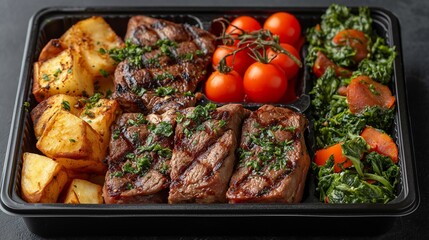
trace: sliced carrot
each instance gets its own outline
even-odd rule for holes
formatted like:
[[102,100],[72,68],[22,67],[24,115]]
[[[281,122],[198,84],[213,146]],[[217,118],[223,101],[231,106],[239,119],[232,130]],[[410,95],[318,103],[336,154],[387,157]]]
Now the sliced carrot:
[[351,80],[351,82],[347,88],[347,100],[349,107],[350,111],[355,114],[363,111],[366,107],[379,106],[383,108],[391,108],[395,102],[395,98],[388,87],[373,80],[367,76],[360,76]]
[[346,29],[341,31],[336,34],[332,41],[335,45],[343,46],[347,45],[351,47],[356,50],[356,54],[354,57],[355,62],[358,63],[362,60],[367,57],[368,53],[368,39],[363,32],[358,30],[352,29]]
[[319,51],[317,54],[317,57],[315,62],[313,66],[313,72],[317,77],[321,77],[329,67],[333,67],[335,71],[337,76],[350,77],[352,73],[352,72],[347,69],[340,67],[330,60],[326,55]]
[[365,140],[370,147],[370,151],[374,151],[382,155],[390,157],[394,163],[398,163],[398,149],[395,143],[391,137],[385,133],[382,132],[372,127],[368,126],[362,131],[361,135]]
[[342,153],[341,143],[339,143],[326,148],[316,151],[314,160],[317,165],[321,166],[325,165],[329,158],[333,155],[334,161],[334,171],[337,173],[342,171],[342,169],[347,168],[353,165],[351,161],[345,157]]

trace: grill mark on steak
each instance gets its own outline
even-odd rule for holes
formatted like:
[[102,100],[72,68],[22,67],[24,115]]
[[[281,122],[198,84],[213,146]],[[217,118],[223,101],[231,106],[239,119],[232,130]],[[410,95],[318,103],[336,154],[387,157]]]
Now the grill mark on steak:
[[219,108],[210,110],[206,112],[202,110],[202,105],[195,108],[188,108],[180,112],[184,116],[176,128],[175,141],[175,145],[171,162],[171,179],[170,190],[168,199],[169,203],[179,203],[194,202],[203,203],[224,202],[228,183],[230,178],[235,160],[235,152],[241,124],[243,118],[250,113],[240,105],[236,104],[230,104]]
[[[303,133],[307,124],[307,121],[304,116],[289,109],[279,108],[269,105],[265,105],[252,113],[250,117],[246,119],[243,125],[240,147],[244,153],[244,158],[242,163],[238,165],[231,179],[229,188],[226,195],[229,203],[248,202],[276,202],[295,203],[301,200],[305,181],[310,162],[303,137]],[[280,156],[274,154],[281,146],[284,149]],[[260,136],[256,140],[251,137]],[[280,160],[287,158],[285,163]],[[261,138],[267,139],[261,142]],[[266,150],[271,148],[273,152]]]
[[189,173],[193,170],[196,165],[202,165],[206,170],[203,175],[202,173],[203,179],[209,179],[208,175],[209,176],[213,176],[215,171],[219,169],[222,164],[224,160],[228,155],[227,152],[223,152],[222,156],[215,162],[213,167],[209,164],[203,161],[208,157],[213,151],[217,144],[224,148],[229,147],[224,144],[221,140],[225,134],[221,134],[223,136],[215,138],[211,138],[212,140],[209,146],[194,154],[193,155],[193,160],[188,164],[179,169],[179,175],[178,179],[170,183],[176,186],[181,186],[183,183],[183,181],[187,175]]
[[[211,62],[211,56],[215,49],[215,36],[204,30],[188,24],[178,24],[161,19],[157,19],[144,16],[136,16],[129,19],[127,32],[125,38],[130,40],[134,43],[143,46],[152,46],[153,50],[149,52],[142,54],[142,67],[133,66],[127,59],[120,63],[116,67],[114,82],[116,90],[111,97],[118,100],[124,111],[129,112],[157,113],[160,114],[170,109],[178,110],[193,106],[200,95],[193,97],[183,95],[186,91],[194,92],[199,82],[203,80],[207,73],[207,68]],[[173,99],[167,98],[158,98],[154,99],[155,92],[157,87],[170,87],[176,90],[173,98],[176,104],[172,104]],[[164,40],[174,41],[178,47],[168,46],[168,54],[162,52],[157,44],[158,40]],[[163,73],[167,73],[172,74],[173,78],[156,79]],[[146,92],[135,93],[144,88]],[[158,59],[158,63],[151,61],[153,59]],[[197,54],[197,50],[204,54]]]
[[131,113],[125,113],[120,116],[112,127],[112,135],[109,147],[109,154],[107,158],[108,168],[103,189],[103,196],[106,203],[159,203],[167,201],[167,192],[170,182],[169,174],[170,158],[167,153],[173,149],[173,144],[175,121],[175,115],[174,111],[169,111],[161,115],[152,114],[145,117],[143,114]]

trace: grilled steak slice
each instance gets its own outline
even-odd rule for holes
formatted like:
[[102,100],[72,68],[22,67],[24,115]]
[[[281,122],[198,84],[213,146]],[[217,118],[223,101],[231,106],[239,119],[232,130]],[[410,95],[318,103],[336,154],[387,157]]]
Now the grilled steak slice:
[[213,104],[209,104],[205,106],[192,107],[181,111],[177,118],[177,125],[175,135],[175,144],[171,161],[171,179],[170,190],[168,199],[169,203],[190,203],[192,202],[203,203],[226,202],[225,195],[232,172],[236,157],[235,152],[238,142],[242,120],[249,115],[249,111],[245,109],[240,104],[230,104],[218,108]]
[[175,118],[174,111],[169,111],[161,115],[150,114],[146,117],[140,113],[126,113],[120,116],[115,124],[112,128],[112,135],[109,147],[109,154],[107,158],[108,168],[103,189],[103,196],[106,203],[159,203],[167,201],[168,187],[170,183],[169,176],[169,169],[173,146],[175,122]]
[[[123,109],[128,112],[161,113],[173,108],[177,110],[186,108],[195,105],[195,97],[188,94],[195,92],[197,86],[206,76],[211,57],[215,49],[215,36],[204,30],[188,24],[179,24],[160,19],[143,16],[135,16],[129,20],[126,38],[131,42],[127,43],[128,48],[132,49],[132,57],[128,57],[118,65],[115,71],[115,90],[112,97],[118,100]],[[177,103],[172,105],[171,102]]]
[[237,166],[230,182],[230,186],[226,195],[229,203],[252,202],[267,202],[296,203],[301,201],[302,196],[310,161],[306,148],[304,137],[304,132],[307,124],[307,120],[303,115],[288,109],[276,107],[269,105],[264,105],[250,115],[244,122],[243,126],[239,151],[240,155],[240,162]]

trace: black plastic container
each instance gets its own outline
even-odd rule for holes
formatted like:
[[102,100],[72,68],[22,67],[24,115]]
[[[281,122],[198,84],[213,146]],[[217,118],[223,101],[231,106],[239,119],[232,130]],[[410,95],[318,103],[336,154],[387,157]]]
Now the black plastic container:
[[[168,232],[154,232],[153,226],[167,226],[171,234],[182,232],[194,233],[208,231],[214,234],[235,231],[244,231],[248,234],[265,230],[276,234],[275,225],[285,226],[305,234],[308,227],[322,234],[330,234],[325,227],[335,225],[336,233],[356,231],[349,224],[357,224],[366,227],[365,233],[385,231],[390,225],[392,217],[408,215],[418,208],[419,196],[407,102],[402,57],[399,22],[393,14],[383,9],[371,8],[374,27],[381,36],[385,37],[389,45],[395,45],[398,55],[395,61],[392,89],[397,101],[397,110],[393,135],[399,148],[400,181],[397,198],[387,204],[325,204],[320,202],[315,194],[315,180],[313,174],[309,173],[302,202],[298,204],[184,204],[104,205],[28,204],[20,196],[20,178],[23,152],[38,152],[30,116],[23,106],[25,101],[29,101],[31,110],[37,103],[31,94],[32,78],[32,65],[43,47],[50,39],[59,37],[73,24],[80,20],[95,15],[103,16],[121,38],[125,35],[126,27],[129,17],[136,15],[148,15],[178,22],[185,22],[209,29],[213,19],[220,17],[232,18],[244,14],[254,16],[262,22],[269,14],[279,11],[285,11],[295,14],[300,21],[303,30],[318,23],[326,8],[137,8],[52,8],[41,10],[30,20],[13,116],[3,173],[1,192],[1,205],[4,212],[22,217],[30,230],[39,235],[74,234],[115,234],[168,234]],[[297,101],[285,105],[305,114],[309,104],[309,98],[306,94],[311,87],[309,75],[305,70],[301,75],[297,90],[299,96]],[[307,144],[312,155],[310,134],[307,134]],[[239,228],[238,222],[247,224]],[[258,105],[248,105],[250,109]]]

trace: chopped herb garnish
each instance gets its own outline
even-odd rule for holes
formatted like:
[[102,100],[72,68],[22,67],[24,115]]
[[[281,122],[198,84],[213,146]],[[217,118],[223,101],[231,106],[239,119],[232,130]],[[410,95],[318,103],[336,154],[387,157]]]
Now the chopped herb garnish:
[[187,97],[193,97],[196,95],[190,91],[188,91],[184,93],[184,96]]
[[195,53],[196,55],[202,57],[200,56],[204,56],[204,52],[200,50],[196,50]]
[[163,97],[164,96],[168,96],[174,94],[176,91],[176,89],[171,87],[158,87],[155,91],[156,95],[159,96]]
[[161,135],[167,137],[168,137],[172,136],[174,132],[173,129],[172,124],[168,122],[161,122],[155,126],[154,125],[150,125],[149,130],[150,128],[150,131],[157,135]]
[[148,91],[142,87],[133,87],[131,90],[132,92],[136,94],[140,97],[141,97]]
[[221,128],[226,125],[226,121],[222,119],[222,120],[219,121],[218,126],[220,128]]
[[187,61],[192,61],[194,57],[193,53],[185,53],[187,54],[182,54],[178,57],[181,59]]
[[175,48],[177,47],[177,43],[171,40],[167,39],[161,39],[156,42],[156,44],[161,52],[163,54],[170,57],[173,57],[173,53],[171,49],[171,48]]
[[59,77],[57,76],[63,71],[59,68],[54,72],[53,76],[55,77]]
[[127,183],[126,188],[127,190],[131,190],[135,188],[134,187],[132,183]]
[[137,168],[136,170],[135,166],[134,168],[130,162],[126,162],[122,167],[123,172],[128,173],[137,174],[139,172]]
[[115,171],[117,172],[114,172],[110,174],[110,178],[117,177],[123,177],[123,172],[119,171]]
[[158,67],[160,66],[159,59],[155,57],[153,58],[148,59],[145,61],[145,65],[149,66],[150,67]]
[[160,173],[165,175],[168,174],[169,168],[168,164],[164,162],[161,166],[159,170]]
[[50,80],[49,75],[45,74],[44,75],[43,73],[42,78],[44,81],[49,81]]
[[84,115],[85,115],[91,118],[95,118],[95,116],[94,112],[90,111],[88,109],[84,111]]
[[379,95],[381,94],[378,92],[373,84],[369,84],[369,87],[368,85],[370,92],[371,90],[371,93],[378,96]]
[[103,48],[99,48],[99,53],[103,55],[107,53],[107,51]]
[[23,103],[24,110],[27,112],[29,111],[30,106],[30,102],[26,101]]
[[134,159],[135,158],[135,154],[133,153],[128,153],[124,156],[128,159]]
[[147,124],[148,121],[147,121],[142,113],[138,113],[136,117],[137,124]]
[[138,149],[139,153],[150,152],[155,152],[160,156],[164,158],[170,159],[172,155],[172,151],[171,149],[162,147],[159,143],[155,143],[147,146],[141,146],[137,147],[137,151]]
[[259,131],[255,133],[248,135],[248,140],[254,148],[256,147],[262,149],[256,153],[250,149],[246,150],[241,148],[238,150],[240,162],[244,163],[245,166],[253,169],[257,173],[262,170],[266,167],[270,170],[286,170],[288,158],[287,157],[287,152],[291,151],[294,148],[292,146],[293,140],[289,141],[277,141],[274,133],[277,131],[285,131],[284,127],[280,126],[274,126],[272,127],[266,127],[264,128],[258,127]]
[[143,47],[136,44],[132,43],[130,39],[125,40],[125,47],[123,48],[114,48],[109,50],[109,54],[112,59],[117,62],[121,62],[127,59],[130,64],[136,67],[141,67],[142,65],[142,55],[145,53],[152,51],[152,47],[148,46]]
[[62,104],[62,108],[67,111],[70,111],[71,110],[70,105],[70,103],[68,101],[64,100],[63,100],[61,104]]
[[192,132],[187,128],[184,128],[184,133],[187,138],[190,138],[192,136]]
[[99,73],[104,77],[106,78],[110,75],[109,74],[106,70],[102,69],[99,69]]
[[119,129],[115,129],[113,132],[112,136],[114,140],[118,139],[120,134],[120,130]]
[[69,68],[67,71],[68,74],[71,74],[72,72],[72,68]]
[[[180,114],[176,119],[176,121],[180,123],[184,126],[184,133],[187,138],[191,137],[192,135],[192,130],[201,131],[205,130],[205,126],[202,123],[207,120],[211,119],[211,117],[210,113],[216,110],[216,104],[210,103],[206,104],[208,105],[203,106],[199,105],[190,113],[183,117],[180,117]],[[191,124],[192,122],[194,127],[190,126]],[[182,121],[185,119],[186,117],[186,121]]]
[[75,139],[70,138],[69,141],[73,143],[77,142],[76,141]]
[[143,124],[147,124],[148,121],[145,119],[143,114],[142,113],[138,113],[135,120],[133,119],[128,119],[127,123],[130,125],[135,126],[137,126]]
[[154,78],[154,80],[160,81],[161,80],[169,79],[170,80],[174,80],[175,76],[168,72],[163,72],[165,73],[155,75]]
[[150,157],[151,156],[145,156],[137,158],[136,163],[137,169],[138,167],[139,172],[146,172],[149,168],[151,166],[152,160]]
[[176,122],[181,123],[185,117],[185,115],[184,115],[179,112],[178,112],[176,116]]

